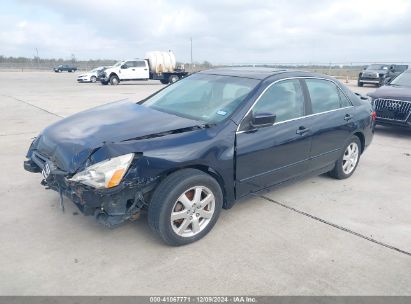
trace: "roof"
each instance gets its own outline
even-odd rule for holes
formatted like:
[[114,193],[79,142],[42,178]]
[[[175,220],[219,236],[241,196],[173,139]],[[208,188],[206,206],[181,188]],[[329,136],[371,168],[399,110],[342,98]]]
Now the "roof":
[[244,67],[232,67],[230,68],[219,68],[202,71],[200,73],[210,74],[217,75],[232,76],[248,78],[257,79],[261,80],[274,75],[283,73],[289,71],[285,69],[266,68]]
[[331,79],[334,81],[338,81],[331,76],[326,75],[307,71],[296,70],[286,69],[264,68],[245,67],[235,67],[231,68],[219,68],[207,70],[198,73],[203,73],[213,75],[231,76],[263,80],[269,77],[273,76],[277,79],[291,77],[318,77],[327,79]]

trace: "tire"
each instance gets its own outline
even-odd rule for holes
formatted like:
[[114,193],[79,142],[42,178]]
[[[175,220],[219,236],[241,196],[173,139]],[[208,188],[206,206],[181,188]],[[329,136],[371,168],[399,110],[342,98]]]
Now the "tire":
[[169,82],[170,84],[174,83],[180,79],[177,75],[171,75],[169,78]]
[[334,169],[330,173],[331,176],[337,179],[345,179],[349,177],[353,174],[357,167],[360,160],[361,152],[362,148],[360,140],[357,136],[352,136],[348,142],[345,146],[342,154],[336,162]]
[[163,84],[169,84],[169,80],[167,79],[162,79],[159,81]]
[[110,83],[107,81],[101,81],[101,84],[103,85],[107,85]]
[[96,76],[92,76],[90,79],[91,82],[94,83],[95,83],[97,79]]
[[118,77],[116,75],[112,75],[112,77],[111,75],[109,81],[111,85],[118,85],[120,81]]
[[[153,194],[148,210],[148,222],[151,229],[166,243],[173,246],[178,246],[188,244],[197,241],[206,235],[213,227],[217,221],[221,211],[223,202],[223,197],[221,189],[217,181],[209,175],[199,170],[193,169],[184,169],[168,175],[158,186]],[[173,222],[171,217],[173,213],[176,217]],[[201,199],[196,200],[196,192]],[[200,201],[208,204],[201,206]],[[207,215],[203,218],[201,215]]]

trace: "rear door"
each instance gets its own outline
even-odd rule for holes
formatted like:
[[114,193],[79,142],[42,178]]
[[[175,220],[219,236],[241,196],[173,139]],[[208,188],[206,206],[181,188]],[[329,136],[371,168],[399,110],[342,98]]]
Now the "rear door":
[[147,61],[143,60],[137,60],[135,63],[135,73],[136,79],[148,79],[149,77],[149,71],[147,63]]
[[310,155],[310,169],[315,170],[323,168],[334,163],[341,154],[343,147],[355,129],[355,111],[350,101],[332,80],[312,78],[310,79],[305,79],[306,88],[308,93],[309,101],[309,110],[311,114],[307,119],[307,124],[312,131],[312,145]]
[[[302,88],[302,82],[297,79],[279,81],[271,85],[259,98],[249,114],[244,118],[236,135],[236,184],[237,198],[247,194],[286,180],[298,175],[302,174],[308,170],[308,161],[311,143],[311,132],[306,128],[305,107],[305,100]],[[256,129],[248,129],[249,119],[253,112],[271,113],[276,115],[276,121],[273,125]]]

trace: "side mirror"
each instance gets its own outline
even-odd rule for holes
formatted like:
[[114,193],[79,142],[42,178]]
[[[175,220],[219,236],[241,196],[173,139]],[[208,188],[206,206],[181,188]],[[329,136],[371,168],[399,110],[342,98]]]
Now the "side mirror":
[[276,115],[271,113],[261,112],[257,112],[252,114],[251,126],[257,128],[265,127],[273,125],[276,119]]
[[123,64],[121,67],[121,69],[127,69],[128,68],[126,64]]

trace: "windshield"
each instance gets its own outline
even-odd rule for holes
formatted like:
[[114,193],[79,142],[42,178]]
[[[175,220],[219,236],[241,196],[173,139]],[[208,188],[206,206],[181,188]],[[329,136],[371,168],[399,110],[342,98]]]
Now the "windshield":
[[390,85],[399,86],[411,87],[411,71],[407,72],[405,72],[401,74],[393,80],[390,84]]
[[117,62],[117,63],[113,65],[113,67],[117,67],[122,65],[123,61],[121,61]]
[[257,86],[259,80],[245,78],[203,74],[199,73],[183,79],[168,87],[142,102],[142,105],[148,107],[161,111],[188,118],[203,121],[207,123],[216,123],[221,121],[231,115],[253,88]]
[[365,69],[370,70],[386,70],[388,69],[388,65],[376,64],[372,64],[370,65]]

